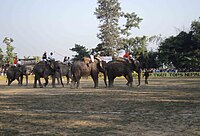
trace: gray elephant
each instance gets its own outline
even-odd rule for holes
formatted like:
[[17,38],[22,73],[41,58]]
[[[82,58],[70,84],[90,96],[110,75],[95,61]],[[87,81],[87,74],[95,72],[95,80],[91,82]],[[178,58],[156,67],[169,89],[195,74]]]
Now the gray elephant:
[[13,81],[16,80],[17,80],[19,85],[21,85],[22,84],[20,78],[22,74],[21,75],[21,71],[20,68],[15,66],[11,66],[11,68],[10,66],[6,72],[8,84],[9,87]]
[[7,77],[8,81],[8,85],[10,85],[15,79],[18,80],[18,84],[21,85],[23,84],[23,78],[25,75],[26,79],[26,85],[28,85],[28,75],[30,75],[32,71],[31,68],[25,65],[16,65],[18,66],[13,66],[9,67],[7,71],[6,72]]
[[33,67],[34,66],[22,65],[18,65],[18,66],[20,70],[20,75],[21,73],[20,77],[20,81],[22,85],[23,83],[23,78],[25,75],[26,81],[26,87],[28,84],[28,76],[32,73]]
[[71,68],[72,77],[72,81],[71,88],[74,88],[76,83],[77,83],[76,88],[80,88],[80,81],[81,77],[84,77],[91,76],[93,80],[94,84],[94,88],[97,88],[98,86],[98,76],[99,72],[102,72],[104,75],[104,81],[106,86],[107,86],[106,79],[105,66],[105,62],[103,61],[101,61],[97,59],[95,59],[94,62],[75,61],[72,65]]
[[[67,84],[68,86],[69,82],[71,75],[71,67],[69,63],[68,64],[61,62],[58,63],[60,68],[61,74],[61,75],[66,77],[67,79]],[[58,72],[56,72],[56,78],[58,82],[59,85],[60,83],[60,73]]]
[[132,72],[135,71],[138,73],[138,85],[139,87],[140,83],[141,70],[139,61],[135,60],[132,60],[131,58],[131,62],[123,61],[112,61],[108,63],[107,62],[106,69],[106,70],[108,78],[109,83],[109,87],[113,87],[114,79],[117,77],[124,76],[127,80],[128,81],[127,84],[128,86],[132,86],[133,79]]
[[44,78],[45,80],[44,86],[46,87],[48,83],[48,77],[51,76],[52,76],[52,87],[55,87],[55,81],[56,73],[57,71],[60,75],[60,80],[63,87],[64,87],[64,85],[62,81],[62,78],[60,68],[58,61],[42,61],[38,62],[34,67],[33,70],[33,74],[35,75],[34,79],[34,83],[33,87],[36,88],[37,86],[37,80],[39,83],[40,88],[44,87],[43,86],[41,83],[41,82],[40,78]]

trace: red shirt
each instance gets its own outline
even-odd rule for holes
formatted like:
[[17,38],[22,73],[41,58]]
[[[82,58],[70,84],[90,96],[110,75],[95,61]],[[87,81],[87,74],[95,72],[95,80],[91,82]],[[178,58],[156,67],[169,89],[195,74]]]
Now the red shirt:
[[17,64],[17,58],[15,58],[13,63],[16,64]]
[[130,53],[126,53],[126,55],[125,53],[123,57],[129,59],[130,59]]

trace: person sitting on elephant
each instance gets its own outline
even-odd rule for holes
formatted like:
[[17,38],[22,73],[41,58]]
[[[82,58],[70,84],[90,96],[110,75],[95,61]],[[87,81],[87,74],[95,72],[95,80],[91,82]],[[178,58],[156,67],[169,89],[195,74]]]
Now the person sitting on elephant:
[[95,58],[101,62],[102,61],[101,57],[99,53],[98,53],[93,57]]
[[55,61],[55,58],[53,57],[53,53],[51,52],[49,57],[48,58],[49,61]]
[[94,58],[97,53],[93,50],[91,54],[90,55],[91,62],[94,62]]
[[63,62],[65,64],[71,65],[70,64],[70,57],[65,56]]
[[47,61],[47,56],[46,51],[45,51],[42,57],[43,62],[44,61]]
[[22,65],[21,60],[22,59],[18,59],[17,64],[17,66],[21,66]]
[[68,61],[67,56],[65,56],[63,62],[66,63]]
[[130,63],[130,58],[131,58],[130,54],[131,55],[129,51],[127,49],[125,53],[123,56],[124,60],[125,60]]
[[13,61],[13,65],[16,66],[17,66],[17,62],[18,62],[17,56],[16,56]]

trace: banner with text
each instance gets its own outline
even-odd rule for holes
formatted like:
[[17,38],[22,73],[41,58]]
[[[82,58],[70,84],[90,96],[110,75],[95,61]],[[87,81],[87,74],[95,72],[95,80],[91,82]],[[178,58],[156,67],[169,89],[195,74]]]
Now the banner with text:
[[150,76],[155,77],[200,77],[200,72],[179,72],[175,73],[165,72],[161,73],[163,72],[159,73],[150,73]]

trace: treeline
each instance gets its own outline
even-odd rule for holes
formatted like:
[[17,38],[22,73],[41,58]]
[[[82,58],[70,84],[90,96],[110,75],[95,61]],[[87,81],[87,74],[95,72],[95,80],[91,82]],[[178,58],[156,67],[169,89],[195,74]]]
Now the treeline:
[[[129,50],[136,59],[140,60],[142,67],[148,69],[153,68],[157,69],[159,68],[163,68],[163,65],[167,67],[174,68],[180,71],[199,71],[200,59],[200,18],[192,22],[189,32],[182,31],[175,36],[171,36],[165,39],[162,38],[162,36],[156,36],[146,37],[148,36],[136,37],[132,36],[131,32],[132,28],[139,28],[139,24],[143,19],[137,16],[135,12],[130,13],[126,13],[121,10],[122,9],[118,0],[113,0],[109,1],[105,0],[97,0],[98,7],[96,9],[94,13],[99,21],[99,32],[97,35],[101,42],[93,49],[88,49],[82,45],[76,44],[74,48],[71,48],[71,51],[77,52],[73,59],[79,59],[93,52],[98,52],[102,55],[117,56],[117,55],[121,49]],[[156,42],[159,46],[157,51],[148,51],[147,48],[148,44],[153,44],[151,43]],[[124,20],[125,24],[119,24],[120,20]]]
[[[199,19],[192,22],[190,30],[188,32],[182,31],[175,36],[171,36],[165,39],[163,39],[160,37],[152,37],[148,38],[147,36],[139,37],[137,37],[127,40],[128,43],[124,44],[124,48],[119,48],[125,50],[127,45],[129,45],[128,49],[132,52],[133,52],[135,58],[141,61],[142,68],[152,69],[152,68],[156,69],[163,68],[163,64],[167,67],[173,68],[179,71],[200,71],[200,19]],[[74,59],[80,59],[84,57],[85,56],[89,56],[89,54],[95,51],[100,53],[100,55],[110,55],[105,53],[102,49],[104,45],[101,43],[102,44],[98,44],[96,48],[91,49],[87,49],[84,45],[75,44],[75,47],[70,49],[71,51],[76,52]],[[154,50],[149,51],[146,49],[148,44],[149,44],[152,39],[159,41],[158,51],[152,51]]]

